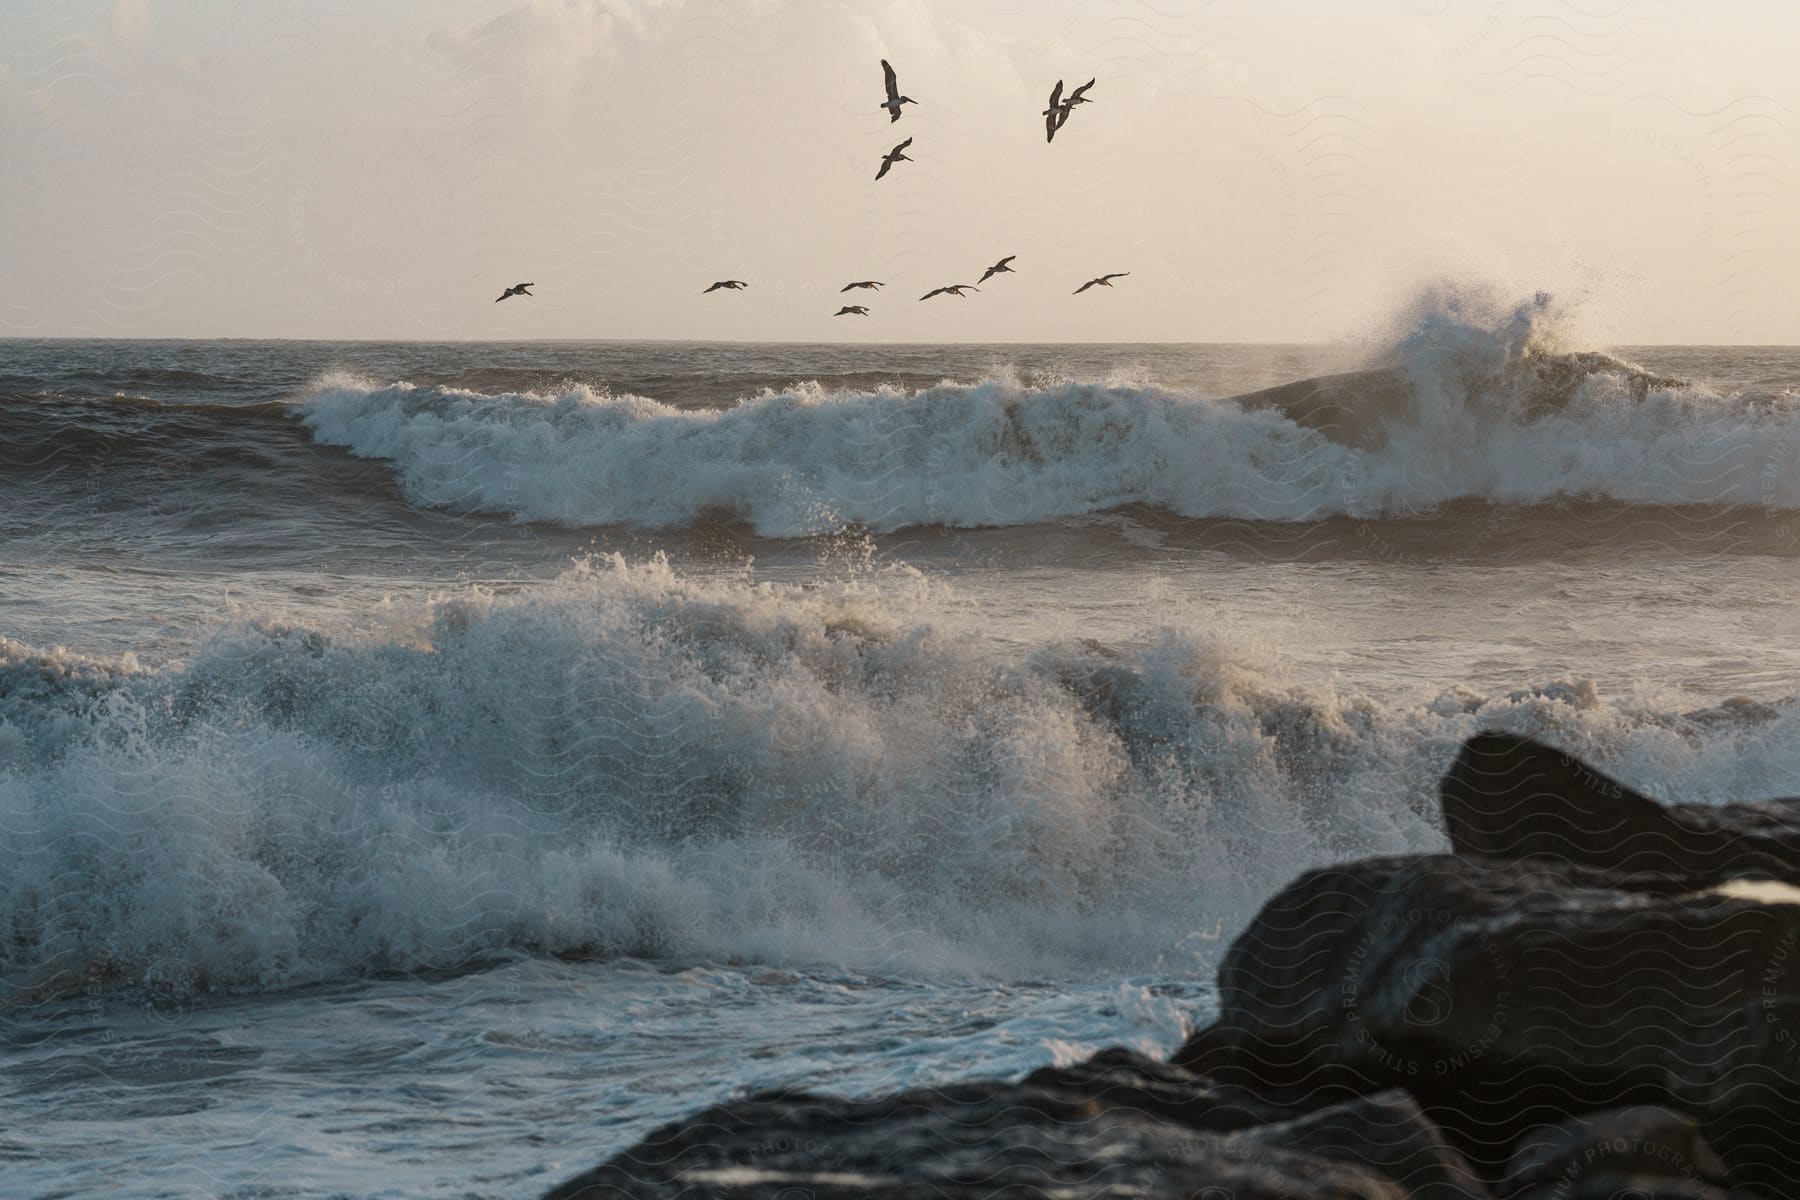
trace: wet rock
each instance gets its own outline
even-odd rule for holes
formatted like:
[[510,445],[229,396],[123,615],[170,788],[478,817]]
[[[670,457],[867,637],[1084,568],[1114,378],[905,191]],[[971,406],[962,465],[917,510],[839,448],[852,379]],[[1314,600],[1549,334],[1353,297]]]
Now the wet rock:
[[[777,1093],[722,1105],[658,1131],[612,1161],[551,1191],[546,1200],[597,1200],[601,1197],[867,1197],[1120,1196],[1226,1200],[1488,1200],[1489,1195],[1408,1098],[1396,1092],[1275,1125],[1241,1125],[1247,1110],[1206,1100],[1183,1106],[1174,1095],[1183,1086],[1208,1095],[1209,1085],[1158,1063],[1146,1085],[1131,1057],[1115,1051],[1100,1069],[1040,1072],[1019,1085],[969,1084],[859,1101],[802,1093]],[[1147,1089],[1155,1096],[1151,1109],[1178,1112],[1184,1121],[1159,1119],[1140,1106]],[[1212,1133],[1203,1127],[1215,1119],[1237,1131]]]
[[1626,873],[1668,875],[1698,885],[1749,875],[1800,883],[1800,798],[1721,806],[1685,805],[1665,806],[1591,768],[1578,759],[1525,737],[1490,732],[1467,740],[1440,785],[1440,796],[1446,830],[1458,854],[1507,859],[1541,859],[1573,863]]
[[1070,1103],[1084,1103],[1107,1109],[1127,1109],[1203,1131],[1226,1132],[1278,1122],[1294,1114],[1259,1102],[1247,1093],[1223,1087],[1172,1064],[1162,1062],[1116,1047],[1074,1066],[1042,1068],[1024,1079],[1022,1089],[1041,1091]]
[[1633,1189],[1679,1193],[1684,1189],[1701,1192],[1730,1184],[1728,1169],[1703,1136],[1698,1122],[1690,1115],[1660,1106],[1640,1106],[1590,1113],[1530,1132],[1516,1146],[1499,1189],[1505,1194],[1540,1191],[1550,1195]]
[[1404,1091],[1392,1089],[1319,1110],[1289,1121],[1252,1128],[1235,1136],[1241,1142],[1347,1160],[1369,1168],[1400,1184],[1412,1200],[1477,1200],[1491,1195],[1462,1154],[1448,1145],[1438,1128],[1424,1115],[1416,1101]]
[[1305,1108],[1396,1085],[1409,1091],[1484,1174],[1498,1174],[1519,1136],[1574,1114],[1637,1104],[1663,1104],[1694,1113],[1740,1184],[1770,1183],[1800,1176],[1800,906],[1694,889],[1684,881],[1614,875],[1573,866],[1442,857],[1373,860],[1309,872],[1272,899],[1228,952],[1220,971],[1221,1015],[1177,1053],[1175,1063],[1274,1105]]

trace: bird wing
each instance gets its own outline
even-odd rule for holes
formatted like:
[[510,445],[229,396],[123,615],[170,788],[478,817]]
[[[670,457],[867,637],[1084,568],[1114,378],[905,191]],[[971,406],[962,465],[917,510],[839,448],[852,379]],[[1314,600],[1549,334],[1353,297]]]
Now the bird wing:
[[894,148],[895,153],[902,152],[912,144],[914,139],[909,137]]
[[1058,118],[1059,110],[1052,108],[1046,115],[1046,143],[1052,142],[1056,131],[1059,126]]
[[1113,273],[1103,276],[1103,278],[1109,280],[1115,278],[1128,276],[1131,272],[1121,272],[1117,273]]
[[535,286],[535,283],[528,282],[515,285],[518,290]]
[[1092,87],[1097,80],[1091,78],[1087,83],[1078,87],[1071,92],[1070,97],[1071,103],[1080,102],[1084,93]]
[[1079,287],[1073,294],[1079,294],[1094,286],[1096,281],[1090,280]]
[[1059,103],[1063,86],[1063,81],[1059,79],[1056,84],[1050,96],[1048,108],[1055,109]]
[[991,267],[986,270],[978,282],[983,282],[995,273],[997,268]]
[[[895,70],[887,60],[883,59],[881,63],[884,74],[886,93],[889,102],[892,103],[898,99],[897,80]],[[895,113],[896,120],[899,114]]]
[[875,179],[879,180],[885,176],[891,168],[895,159],[891,157],[884,157],[876,176]]
[[723,285],[716,282],[702,291],[704,295],[719,288]]
[[946,288],[940,287],[932,290],[920,298],[921,301],[927,300],[946,291]]
[[1009,255],[1000,260],[996,266],[996,270],[1007,267],[1017,256],[1015,255]]
[[498,303],[508,297],[511,293],[509,290],[496,299],[495,303]]

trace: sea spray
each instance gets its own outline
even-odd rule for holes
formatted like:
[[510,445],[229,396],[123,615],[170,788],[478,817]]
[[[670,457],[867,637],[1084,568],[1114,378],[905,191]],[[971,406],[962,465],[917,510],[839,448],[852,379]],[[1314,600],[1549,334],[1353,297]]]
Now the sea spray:
[[1521,506],[1588,498],[1642,505],[1800,507],[1800,400],[1792,394],[1724,393],[1649,373],[1608,355],[1563,349],[1547,297],[1498,312],[1428,304],[1325,420],[1283,397],[1317,391],[1303,383],[1240,399],[1206,397],[1129,381],[1028,383],[1005,371],[980,382],[848,390],[809,382],[744,398],[728,408],[681,407],[577,383],[557,390],[494,393],[327,375],[296,401],[293,412],[319,441],[390,463],[413,502],[574,526],[681,527],[713,517],[744,521],[768,537],[806,536],[853,524],[882,532],[913,526],[983,527],[1034,524],[1140,503],[1187,517],[1303,522],[1334,516],[1408,517],[1460,499]]
[[1792,702],[1696,717],[1609,704],[1581,683],[1488,697],[1453,688],[1434,704],[1392,703],[1286,679],[1283,667],[1195,629],[1150,630],[1130,645],[1050,642],[1024,650],[997,644],[947,602],[945,586],[904,570],[800,589],[681,574],[660,560],[634,565],[613,559],[580,566],[545,587],[507,598],[476,590],[398,615],[391,626],[353,636],[252,619],[219,630],[184,662],[164,667],[0,645],[0,986],[8,1003],[86,987],[263,988],[398,970],[444,969],[516,953],[707,958],[915,973],[1188,972],[1210,947],[1194,933],[1235,929],[1269,891],[1312,862],[1439,846],[1434,784],[1459,739],[1480,727],[1540,734],[1626,778],[1706,801],[1790,792],[1800,721]]

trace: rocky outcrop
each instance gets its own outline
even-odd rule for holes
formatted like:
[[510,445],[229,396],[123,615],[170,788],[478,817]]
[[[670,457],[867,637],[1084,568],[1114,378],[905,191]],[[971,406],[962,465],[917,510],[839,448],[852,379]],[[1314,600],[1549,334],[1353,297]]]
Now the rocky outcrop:
[[1516,1146],[1499,1187],[1503,1194],[1551,1197],[1625,1192],[1705,1195],[1729,1185],[1729,1170],[1704,1138],[1697,1121],[1687,1114],[1654,1105],[1590,1113],[1532,1131]]
[[[1388,1093],[1278,1124],[1241,1126],[1247,1111],[1228,1102],[1215,1109],[1207,1083],[1160,1066],[1153,1074],[1159,1109],[1184,1086],[1196,1092],[1181,1121],[1163,1119],[1115,1095],[1086,1094],[1091,1078],[1075,1080],[1073,1092],[1042,1072],[1021,1084],[968,1084],[860,1101],[803,1093],[775,1093],[723,1105],[658,1131],[624,1154],[550,1192],[546,1200],[718,1196],[823,1200],[902,1196],[928,1200],[1005,1196],[1131,1197],[1233,1200],[1485,1200],[1491,1195],[1404,1093]],[[1116,1061],[1108,1073],[1130,1095],[1138,1095],[1132,1069]],[[1237,1131],[1217,1132],[1215,1122]]]
[[788,1092],[726,1104],[660,1130],[638,1146],[550,1194],[554,1198],[617,1196],[1197,1196],[1217,1200],[1389,1197],[1419,1200],[1761,1200],[1800,1193],[1800,889],[1785,882],[1800,877],[1800,800],[1713,808],[1664,807],[1554,750],[1518,737],[1482,734],[1465,745],[1442,784],[1445,821],[1458,854],[1369,860],[1307,872],[1271,899],[1229,950],[1219,970],[1219,1017],[1164,1064],[1120,1050],[1012,1083],[972,1083],[864,1101]]
[[[1419,380],[1406,369],[1390,366],[1312,377],[1233,397],[1234,402],[1247,409],[1270,409],[1337,442],[1361,449],[1375,449],[1385,445],[1393,428],[1420,408]],[[1453,385],[1464,390],[1462,401],[1476,411],[1512,412],[1520,420],[1533,421],[1566,409],[1590,380],[1603,377],[1641,403],[1652,390],[1688,386],[1678,378],[1652,374],[1608,355],[1592,352],[1568,353],[1529,349],[1498,361],[1474,375],[1459,375]]]
[[1238,1142],[1286,1152],[1298,1151],[1325,1158],[1354,1162],[1402,1185],[1411,1200],[1473,1200],[1490,1194],[1464,1157],[1447,1143],[1439,1129],[1423,1114],[1414,1098],[1402,1090],[1392,1089],[1318,1110],[1293,1120],[1251,1128],[1234,1136]]
[[1664,806],[1566,754],[1526,738],[1494,733],[1468,739],[1439,786],[1445,829],[1457,854],[1506,859],[1537,859],[1585,865],[1628,874],[1667,877],[1701,885],[1738,877],[1761,877],[1800,883],[1800,798],[1724,806]]
[[1229,952],[1220,970],[1221,1016],[1176,1054],[1177,1064],[1282,1105],[1301,1105],[1383,1087],[1404,1086],[1481,1167],[1497,1170],[1513,1144],[1532,1128],[1584,1112],[1637,1103],[1665,1104],[1693,1113],[1743,1182],[1800,1179],[1800,905],[1766,903],[1566,866],[1445,858],[1374,860],[1308,873],[1271,901]]

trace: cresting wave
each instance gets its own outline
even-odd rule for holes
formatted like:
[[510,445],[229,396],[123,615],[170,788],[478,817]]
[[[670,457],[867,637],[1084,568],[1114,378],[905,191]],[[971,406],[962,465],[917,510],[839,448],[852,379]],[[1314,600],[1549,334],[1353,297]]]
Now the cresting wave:
[[548,953],[727,959],[907,972],[1195,972],[1274,886],[1321,859],[1437,846],[1434,783],[1458,740],[1480,726],[1536,733],[1658,793],[1713,801],[1795,791],[1800,705],[1739,705],[1687,716],[1605,704],[1579,681],[1489,698],[1455,687],[1431,704],[1397,705],[1283,681],[1278,668],[1191,630],[1157,630],[1129,650],[1076,642],[1007,650],[947,615],[941,586],[909,572],[804,589],[684,577],[659,560],[635,566],[613,560],[578,567],[545,589],[504,599],[472,591],[355,636],[255,621],[224,628],[183,664],[157,670],[0,641],[0,1004],[104,986],[171,990],[270,988],[385,971],[451,968],[506,954]]
[[1405,518],[1460,499],[1522,506],[1584,497],[1640,505],[1800,507],[1800,396],[1724,394],[1649,374],[1604,354],[1563,352],[1546,329],[1543,297],[1490,328],[1438,312],[1421,321],[1376,368],[1218,401],[1149,387],[1070,382],[1031,388],[1005,378],[917,389],[829,390],[815,384],[758,395],[725,409],[687,409],[576,385],[556,391],[491,394],[333,376],[320,381],[295,409],[317,440],[391,463],[413,502],[569,525],[686,526],[711,516],[745,520],[766,536],[803,536],[854,524],[881,531],[924,525],[963,527],[1023,525],[1143,503],[1187,517],[1303,522],[1334,516]]

